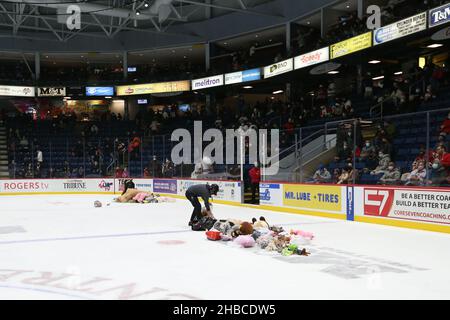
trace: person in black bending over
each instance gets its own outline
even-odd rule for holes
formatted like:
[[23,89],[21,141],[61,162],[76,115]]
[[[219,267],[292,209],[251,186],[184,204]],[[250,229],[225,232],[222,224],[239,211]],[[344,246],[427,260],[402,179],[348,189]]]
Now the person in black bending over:
[[124,195],[128,189],[135,189],[135,185],[132,179],[127,179],[123,180],[124,189],[122,193],[122,195]]
[[190,201],[194,208],[193,212],[190,219],[189,226],[192,226],[194,223],[202,218],[202,207],[197,197],[201,197],[205,203],[206,213],[208,217],[214,218],[211,211],[211,206],[209,200],[212,195],[217,195],[220,187],[216,184],[208,185],[210,184],[200,184],[198,185],[193,185],[188,188],[185,194],[187,199]]

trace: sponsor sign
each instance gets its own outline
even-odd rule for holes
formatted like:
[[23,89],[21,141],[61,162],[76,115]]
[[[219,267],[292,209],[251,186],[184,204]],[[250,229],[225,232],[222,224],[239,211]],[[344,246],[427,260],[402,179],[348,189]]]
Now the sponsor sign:
[[38,90],[38,96],[41,97],[47,97],[66,96],[66,88],[64,87],[39,87]]
[[33,87],[13,86],[0,86],[0,96],[6,96],[27,97],[34,97],[35,95],[35,88]]
[[283,186],[283,205],[290,207],[300,208],[308,210],[329,212],[334,213],[343,213],[345,208],[344,206],[342,187],[338,186],[294,185],[287,184]]
[[48,191],[50,187],[50,183],[45,181],[33,180],[0,180],[0,191],[6,193],[19,193],[40,192],[44,192]]
[[117,86],[116,88],[117,96],[142,95],[146,94],[163,93],[169,93],[186,91],[190,90],[190,81],[175,81],[173,82],[154,83],[148,84],[133,85]]
[[430,28],[435,27],[441,25],[450,21],[450,3],[445,4],[445,5],[429,10],[429,26]]
[[113,96],[114,94],[114,87],[86,87],[86,96]]
[[443,224],[450,224],[450,190],[444,190],[402,189],[397,188],[393,189],[389,188],[364,188],[363,193],[363,201],[364,215],[369,216],[428,222]]
[[246,70],[242,72],[242,82],[256,81],[261,79],[261,69],[257,68],[256,69]]
[[114,179],[36,179],[34,180],[0,180],[0,193],[14,193],[12,194],[21,193],[65,193],[63,192],[72,193],[97,193],[114,192]]
[[192,90],[196,90],[208,88],[213,87],[222,86],[224,83],[224,75],[218,75],[216,76],[215,76],[199,79],[192,80]]
[[411,17],[410,17],[389,25],[376,29],[373,34],[373,39],[374,45],[380,44],[400,38],[425,30],[426,30],[427,18],[427,14],[428,13],[424,12]]
[[271,65],[264,68],[264,78],[267,78],[275,76],[292,71],[293,69],[293,59],[291,58]]
[[231,73],[225,74],[225,85],[240,83],[252,81],[256,81],[261,79],[261,71],[258,67],[257,69],[254,69],[242,71]]
[[450,27],[447,27],[433,34],[431,38],[433,40],[438,41],[450,39]]
[[177,180],[163,179],[154,179],[153,182],[153,191],[155,192],[162,193],[177,194]]
[[330,46],[330,58],[332,59],[344,56],[364,49],[368,48],[372,46],[372,32],[367,32],[367,33],[348,39]]
[[64,190],[85,190],[87,189],[86,184],[87,183],[83,180],[68,180],[63,182],[63,186]]
[[114,183],[113,181],[101,180],[98,185],[98,187],[102,190],[106,192],[114,191]]
[[319,63],[324,62],[329,60],[329,47],[328,47],[317,50],[298,56],[294,58],[294,68],[297,69],[303,68],[314,65]]
[[278,206],[282,205],[282,194],[281,185],[279,184],[267,183],[260,183],[259,189],[260,193],[260,204],[263,205],[273,205]]

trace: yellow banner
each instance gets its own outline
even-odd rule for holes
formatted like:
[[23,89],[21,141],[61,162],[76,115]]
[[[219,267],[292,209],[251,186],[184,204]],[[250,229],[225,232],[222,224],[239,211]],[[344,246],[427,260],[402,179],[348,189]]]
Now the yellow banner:
[[342,187],[338,186],[304,185],[293,185],[287,184],[283,186],[283,205],[286,206],[299,208],[312,209],[319,211],[324,210],[342,213]]
[[363,34],[346,40],[335,44],[330,46],[330,53],[331,59],[336,58],[362,50],[368,48],[372,46],[372,31],[367,33]]
[[165,93],[185,91],[190,91],[190,81],[176,81],[174,82],[169,82],[157,83],[145,84],[122,86],[117,86],[116,88],[117,96],[139,95],[157,93]]

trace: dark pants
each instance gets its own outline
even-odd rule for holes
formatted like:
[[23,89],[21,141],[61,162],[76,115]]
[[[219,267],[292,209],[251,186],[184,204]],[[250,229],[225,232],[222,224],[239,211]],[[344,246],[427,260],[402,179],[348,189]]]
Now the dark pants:
[[186,192],[186,198],[190,201],[194,208],[193,212],[190,219],[191,222],[200,220],[202,218],[201,209],[201,205],[197,197],[192,194],[188,192]]
[[255,203],[256,201],[256,193],[258,192],[259,195],[259,183],[251,183],[251,187],[252,199],[252,203]]

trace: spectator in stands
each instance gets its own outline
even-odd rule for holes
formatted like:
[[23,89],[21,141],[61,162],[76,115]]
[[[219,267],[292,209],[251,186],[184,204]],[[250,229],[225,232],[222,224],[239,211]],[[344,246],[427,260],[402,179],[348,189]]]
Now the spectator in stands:
[[174,175],[175,168],[174,164],[171,160],[167,158],[165,162],[163,163],[162,168],[162,175],[163,177],[172,178]]
[[397,185],[400,181],[401,175],[400,170],[396,167],[394,162],[390,162],[387,170],[380,179],[379,183],[385,185]]
[[80,166],[78,169],[77,174],[77,178],[83,178],[85,177],[85,173],[84,168]]
[[28,150],[29,146],[29,143],[27,138],[25,137],[27,136],[22,136],[22,138],[19,143],[22,150]]
[[376,150],[370,140],[366,140],[364,147],[362,148],[360,156],[361,160],[365,161],[368,160],[372,160],[375,158],[376,154]]
[[90,129],[90,132],[92,136],[97,136],[98,132],[99,132],[99,128],[94,124],[93,124]]
[[313,182],[316,183],[331,183],[332,179],[331,174],[323,164],[321,164],[318,169],[314,174],[312,178]]
[[441,165],[441,163],[439,159],[434,159],[433,163],[431,164],[430,179],[427,183],[433,186],[442,186],[446,184],[447,183],[448,171],[445,167]]
[[413,170],[409,175],[409,176],[406,181],[405,185],[413,185],[417,186],[421,185],[425,185],[427,173],[424,162],[419,162],[417,165],[417,169]]
[[37,146],[36,159],[36,169],[37,177],[41,177],[41,172],[43,161],[43,154],[39,147],[40,146]]
[[353,176],[355,175],[355,171],[353,170],[352,166],[348,165],[346,167],[342,169],[341,175],[339,177],[337,184],[349,184],[353,183]]
[[149,170],[147,167],[145,167],[143,173],[144,178],[148,178],[151,177]]
[[369,174],[374,175],[384,174],[388,169],[389,164],[391,161],[389,154],[385,154],[383,151],[379,151],[378,158],[379,162],[377,167]]
[[150,129],[152,133],[153,134],[157,134],[159,130],[160,126],[160,124],[157,120],[153,120],[150,125]]
[[140,149],[141,141],[139,137],[135,135],[131,142],[129,143],[128,148],[128,152],[129,152],[132,159],[137,160],[138,158],[139,153]]
[[127,167],[124,167],[122,174],[122,178],[129,178],[130,176],[129,172]]
[[431,162],[433,161],[433,151],[431,150],[430,149],[427,153],[425,147],[422,143],[420,146],[419,153],[415,159],[416,162],[420,162],[421,161],[425,163],[428,161]]
[[123,178],[123,169],[120,167],[116,167],[115,172],[115,177],[118,178]]
[[446,119],[445,119],[440,127],[440,134],[444,136],[450,135],[450,112],[449,112]]
[[391,158],[393,155],[393,150],[392,145],[386,137],[383,137],[379,146],[379,151],[380,151],[384,154],[386,154],[390,156]]
[[252,194],[251,203],[255,204],[256,202],[256,196],[257,192],[259,195],[259,189],[260,177],[261,173],[258,162],[257,164],[256,162],[253,167],[249,170],[248,174],[250,179],[251,193]]

